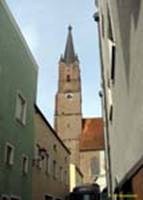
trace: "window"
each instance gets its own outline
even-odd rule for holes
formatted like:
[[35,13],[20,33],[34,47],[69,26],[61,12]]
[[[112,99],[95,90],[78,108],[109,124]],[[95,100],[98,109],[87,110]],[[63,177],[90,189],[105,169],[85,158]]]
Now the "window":
[[37,167],[40,169],[42,169],[42,165],[43,165],[41,157],[39,156],[38,160],[37,161]]
[[9,199],[14,200],[20,200],[20,198],[16,197],[12,197]]
[[112,56],[111,69],[111,77],[112,81],[114,81],[115,75],[115,61],[116,49],[115,44],[113,44],[112,49]]
[[35,147],[35,153],[33,161],[33,166],[35,166],[39,168],[40,170],[42,168],[42,164],[40,154],[40,147],[38,143]]
[[50,158],[48,154],[46,156],[46,173],[49,174],[50,174]]
[[67,128],[70,128],[70,123],[68,123],[67,126]]
[[72,100],[73,96],[73,94],[71,93],[67,93],[66,96],[66,98]]
[[40,169],[42,169],[43,164],[46,159],[46,149],[39,146],[41,145],[37,144],[36,147],[35,151],[36,149],[35,154],[35,160],[34,158],[36,166]]
[[107,10],[108,14],[108,38],[112,41],[114,41],[113,36],[113,31],[112,26],[110,12],[108,7],[108,12]]
[[115,64],[116,50],[116,46],[114,42],[109,40],[109,62],[111,69],[110,77],[113,82],[115,78]]
[[1,200],[9,200],[9,197],[6,195],[2,195],[1,198]]
[[110,88],[108,88],[108,104],[109,108],[108,106],[109,114],[109,119],[111,123],[113,119],[113,106],[112,93]]
[[55,160],[53,162],[53,178],[56,178],[56,169],[57,165],[56,167],[57,164]]
[[43,199],[48,200],[53,200],[53,197],[48,195],[45,195],[45,198]]
[[57,152],[57,145],[55,144],[54,143],[53,148],[54,152],[58,153]]
[[26,112],[27,106],[26,99],[19,93],[17,93],[16,104],[16,119],[21,123],[25,125],[26,123]]
[[67,155],[64,160],[65,160],[65,162],[66,164],[68,160]]
[[102,13],[102,19],[101,23],[102,27],[102,36],[104,39],[104,17]]
[[113,119],[113,105],[110,106],[109,117],[109,119],[112,123]]
[[63,180],[62,176],[63,170],[63,169],[64,168],[60,167],[59,172],[59,178],[62,183]]
[[22,159],[22,171],[24,175],[28,173],[28,157],[27,156],[23,156]]
[[71,80],[71,79],[70,75],[67,75],[67,82],[70,82]]
[[109,8],[108,11],[108,32],[109,48],[109,59],[110,71],[111,69],[110,74],[110,78],[114,83],[115,77],[115,63],[116,59],[115,61],[116,55],[116,46],[113,34],[111,19],[109,12]]
[[6,164],[9,165],[13,165],[14,163],[14,148],[11,144],[7,143],[6,146],[5,159]]
[[95,176],[95,178],[97,174],[98,176],[100,172],[100,163],[99,159],[94,156],[94,157],[91,158],[90,164],[91,176]]

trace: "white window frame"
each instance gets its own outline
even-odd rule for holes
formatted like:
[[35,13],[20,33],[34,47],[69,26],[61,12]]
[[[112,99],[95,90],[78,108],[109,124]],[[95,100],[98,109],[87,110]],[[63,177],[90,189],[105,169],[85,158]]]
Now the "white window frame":
[[64,182],[66,186],[67,184],[67,170],[64,170]]
[[[16,109],[15,114],[16,120],[20,122],[21,124],[26,125],[26,121],[27,109],[27,101],[25,97],[24,96],[21,91],[17,91],[16,96]],[[19,103],[21,103],[23,100],[24,104],[25,105],[22,105],[23,106],[22,110],[18,110],[20,109],[18,108],[22,106],[20,105],[19,107]],[[19,98],[20,100],[20,97],[22,101],[20,102]]]
[[[22,172],[24,175],[28,174],[29,164],[29,157],[27,155],[23,154],[22,157]],[[24,163],[24,159],[26,159],[26,163]]]
[[[14,155],[15,147],[11,144],[7,142],[5,146],[5,163],[10,166],[12,166],[14,163]],[[8,147],[10,147],[12,151],[10,156],[10,160],[9,161],[7,160],[8,156]]]

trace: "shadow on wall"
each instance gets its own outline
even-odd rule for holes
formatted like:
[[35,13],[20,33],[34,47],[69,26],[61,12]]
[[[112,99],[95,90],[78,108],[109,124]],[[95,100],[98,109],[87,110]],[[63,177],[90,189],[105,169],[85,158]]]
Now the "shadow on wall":
[[122,47],[124,59],[125,65],[125,70],[126,78],[128,89],[130,88],[130,38],[131,24],[134,23],[134,26],[136,30],[138,26],[139,13],[140,15],[141,1],[143,0],[117,0],[117,4],[118,8],[117,10],[118,12],[120,31],[122,43]]

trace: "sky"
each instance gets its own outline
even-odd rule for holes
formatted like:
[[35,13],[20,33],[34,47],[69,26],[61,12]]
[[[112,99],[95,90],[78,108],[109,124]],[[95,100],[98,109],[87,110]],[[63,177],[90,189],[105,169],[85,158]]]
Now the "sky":
[[72,29],[75,51],[78,55],[80,63],[82,86],[82,109],[83,117],[90,117],[101,116],[101,102],[98,93],[100,89],[100,65],[98,41],[97,25],[93,18],[96,9],[94,4],[94,0],[20,0],[6,0],[7,3],[17,22],[24,37],[27,42],[29,47],[32,52],[39,67],[37,98],[37,104],[49,122],[53,125],[55,101],[55,95],[57,91],[58,81],[58,64],[60,56],[64,53],[68,30],[68,26],[72,24],[73,30]]

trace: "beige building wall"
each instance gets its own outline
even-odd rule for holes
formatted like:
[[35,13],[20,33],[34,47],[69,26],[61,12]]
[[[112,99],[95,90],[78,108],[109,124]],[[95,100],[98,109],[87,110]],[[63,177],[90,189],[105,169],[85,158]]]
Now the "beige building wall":
[[73,152],[72,153],[70,156],[70,163],[76,165],[79,169],[80,164],[80,160],[79,147],[79,140],[75,139],[71,139],[67,140],[64,140],[65,145],[68,146],[68,149]]
[[44,199],[44,195],[48,195],[54,198],[63,199],[68,194],[69,190],[69,152],[60,139],[55,134],[42,114],[36,109],[36,112],[34,117],[35,121],[35,127],[36,131],[35,140],[35,155],[33,165],[33,180],[32,184],[33,194],[33,200],[42,200]]
[[77,168],[76,165],[72,164],[70,164],[70,192],[72,192],[74,187],[78,186],[83,184],[83,175],[80,170],[80,169]]
[[100,172],[98,178],[96,182],[97,183],[100,185],[100,189],[101,191],[107,186],[106,175],[105,160],[105,151],[100,151],[99,154],[100,169]]
[[59,135],[62,139],[63,140],[69,139],[70,140],[75,139],[79,139],[79,134],[81,131],[81,116],[79,115],[70,115],[66,116],[66,115],[61,116],[63,115],[59,116],[55,118],[56,120],[57,126],[58,124]]

